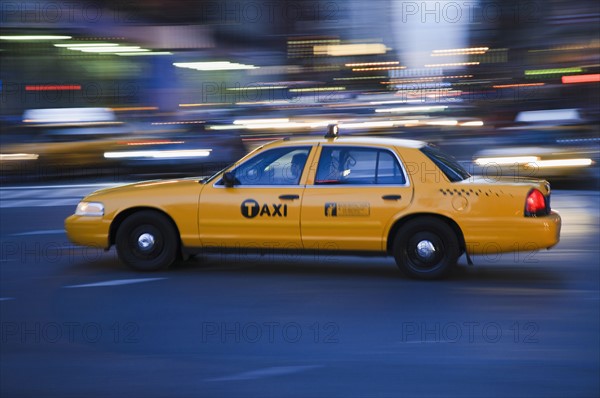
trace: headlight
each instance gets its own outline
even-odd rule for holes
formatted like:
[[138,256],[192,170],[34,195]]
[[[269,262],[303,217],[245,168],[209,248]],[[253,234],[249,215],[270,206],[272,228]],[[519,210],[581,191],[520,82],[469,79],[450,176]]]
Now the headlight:
[[77,206],[75,213],[76,215],[85,216],[104,216],[104,207],[102,203],[96,202],[89,202],[81,201]]
[[39,158],[39,154],[20,153],[16,153],[12,154],[0,154],[0,161],[21,160],[36,160]]

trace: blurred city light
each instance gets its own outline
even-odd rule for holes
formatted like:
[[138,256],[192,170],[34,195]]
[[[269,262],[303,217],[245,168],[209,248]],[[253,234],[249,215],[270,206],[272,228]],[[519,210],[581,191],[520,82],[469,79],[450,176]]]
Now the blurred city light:
[[201,149],[197,150],[162,150],[134,151],[106,152],[104,153],[104,157],[108,159],[131,158],[156,158],[154,159],[163,158],[181,158],[202,157],[206,157],[210,155],[211,149]]
[[[443,111],[449,108],[445,105],[440,105],[438,106],[415,106],[392,108],[387,108],[375,109],[375,113],[402,113],[423,112],[432,112]],[[375,102],[372,104],[376,104],[379,102]]]
[[23,122],[28,123],[44,123],[75,122],[100,122],[115,121],[116,119],[112,110],[105,108],[50,108],[48,109],[35,109],[27,110],[23,116]]
[[433,50],[431,56],[442,56],[459,55],[463,55],[468,54],[466,55],[479,54],[484,54],[490,49],[487,47],[478,47],[474,48],[451,49],[439,50]]
[[68,40],[72,38],[71,36],[51,35],[16,35],[12,36],[6,35],[0,35],[0,40],[15,41],[41,41],[64,40]]
[[119,52],[115,53],[116,55],[123,56],[158,56],[169,55],[173,55],[173,53],[171,52],[151,51],[147,52],[122,52],[124,53]]
[[475,160],[476,164],[481,166],[496,165],[526,165],[530,167],[537,167],[541,168],[552,167],[570,167],[589,166],[593,164],[592,160],[588,158],[557,159],[542,160],[540,157],[534,156],[515,156],[513,157],[483,158],[479,158]]
[[526,76],[545,75],[552,75],[570,73],[579,73],[583,72],[583,69],[579,67],[573,67],[569,68],[558,68],[546,69],[530,70],[526,70],[525,73]]
[[369,55],[385,54],[388,50],[384,44],[339,44],[337,45],[316,45],[313,50],[315,55],[322,55],[339,57],[344,56]]
[[566,84],[583,83],[587,83],[600,82],[600,74],[590,74],[586,75],[579,75],[563,76],[562,79],[562,83]]
[[69,48],[67,49],[72,50],[79,51],[89,53],[106,53],[129,52],[142,52],[151,51],[148,49],[144,49],[137,46],[111,46],[107,47],[79,47]]
[[39,155],[37,154],[17,153],[15,154],[0,154],[0,159],[1,161],[20,160],[34,160],[38,159]]
[[68,44],[54,44],[55,47],[64,48],[73,48],[73,49],[81,47],[81,48],[94,47],[110,47],[119,46],[119,44],[113,43],[70,43]]
[[253,65],[249,65],[238,63],[234,63],[227,61],[217,61],[213,62],[187,62],[173,63],[173,65],[177,67],[184,68],[192,69],[202,71],[235,70],[256,69],[259,68]]
[[505,157],[483,158],[479,158],[475,160],[475,163],[483,166],[491,164],[505,165],[516,164],[523,164],[532,163],[538,161],[540,157],[534,156],[514,156],[512,157]]
[[535,167],[539,167],[543,168],[550,167],[568,167],[589,166],[593,164],[592,160],[588,158],[577,158],[573,159],[568,159],[546,160],[538,160],[535,162],[531,162],[530,166]]
[[[193,151],[232,145],[237,149],[213,151],[208,159],[226,151],[233,158],[219,159],[226,163],[262,143],[279,137],[317,133],[332,121],[340,124],[342,134],[373,134],[425,140],[444,146],[462,162],[478,166],[474,161],[481,158],[532,156],[543,162],[559,160],[563,163],[539,163],[538,178],[580,178],[573,174],[545,173],[562,168],[569,159],[591,159],[590,170],[598,170],[600,111],[600,62],[598,32],[600,21],[596,2],[533,1],[526,4],[513,0],[499,3],[415,2],[384,0],[375,2],[347,1],[338,4],[321,0],[307,3],[282,0],[279,8],[251,1],[199,3],[192,6],[186,2],[121,4],[109,1],[96,8],[76,0],[68,14],[58,12],[55,4],[43,0],[31,9],[10,8],[3,16],[0,38],[1,63],[0,78],[2,160],[18,159],[21,154],[38,154],[56,169],[63,160],[82,168],[147,165],[160,159],[152,156],[137,164],[135,158],[105,158],[104,153],[122,152],[129,143],[150,143],[144,149],[162,151],[160,142],[181,142],[172,150]],[[182,165],[174,163],[155,168],[162,172]],[[102,121],[102,112],[97,109],[108,109],[112,116]],[[112,160],[98,165],[97,159]]]

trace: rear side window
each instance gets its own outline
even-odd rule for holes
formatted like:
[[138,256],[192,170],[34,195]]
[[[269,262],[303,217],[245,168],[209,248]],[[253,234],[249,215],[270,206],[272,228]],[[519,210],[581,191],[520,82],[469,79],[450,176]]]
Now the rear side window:
[[446,176],[451,182],[462,181],[472,176],[453,158],[453,157],[445,153],[434,147],[426,146],[420,149],[429,159],[433,161],[436,165]]
[[397,159],[390,151],[376,148],[366,148],[331,146],[329,147],[323,147],[320,158],[315,180],[315,184],[348,184],[363,185],[378,184],[403,185],[406,183],[406,179]]

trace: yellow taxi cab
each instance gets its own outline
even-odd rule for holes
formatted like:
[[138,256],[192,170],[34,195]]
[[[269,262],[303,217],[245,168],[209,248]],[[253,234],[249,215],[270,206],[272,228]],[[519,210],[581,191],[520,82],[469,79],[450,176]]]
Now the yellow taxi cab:
[[461,255],[482,254],[549,248],[559,243],[561,217],[550,209],[550,186],[546,181],[532,180],[498,181],[470,175],[452,158],[424,142],[391,138],[338,136],[336,125],[323,137],[288,138],[260,146],[233,165],[210,177],[143,182],[100,190],[85,197],[65,223],[68,238],[76,244],[108,249],[114,244],[121,261],[137,270],[156,270],[170,266],[179,257],[215,250],[298,251],[325,251],[329,253],[391,255],[404,274],[414,278],[433,279],[446,276]]

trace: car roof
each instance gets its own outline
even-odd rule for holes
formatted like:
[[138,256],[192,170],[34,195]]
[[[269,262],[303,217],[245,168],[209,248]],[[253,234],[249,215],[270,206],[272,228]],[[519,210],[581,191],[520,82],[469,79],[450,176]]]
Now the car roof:
[[353,144],[367,144],[390,147],[390,146],[397,147],[411,148],[418,149],[428,145],[426,142],[417,140],[404,139],[384,137],[364,136],[340,136],[333,138],[326,138],[322,136],[299,136],[297,137],[288,137],[274,142],[271,144],[293,143],[312,144],[310,145],[321,144],[332,144],[336,145]]

